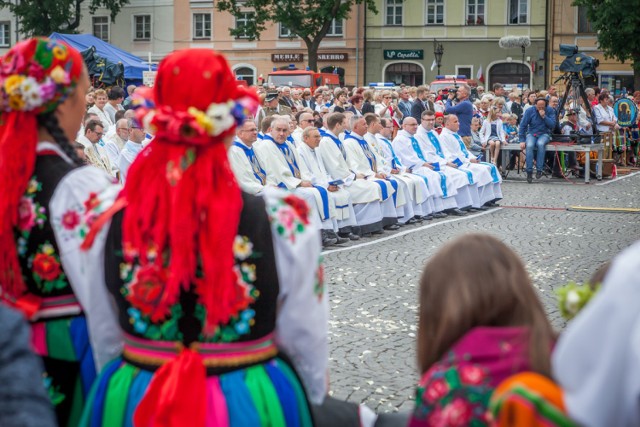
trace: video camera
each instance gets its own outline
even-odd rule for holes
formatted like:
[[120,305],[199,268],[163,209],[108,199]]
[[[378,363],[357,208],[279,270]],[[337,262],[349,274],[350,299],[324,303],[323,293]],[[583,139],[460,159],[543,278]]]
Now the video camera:
[[596,69],[599,65],[599,60],[578,51],[578,45],[560,44],[560,49],[559,54],[567,58],[559,65],[559,70],[563,72],[582,74],[583,77],[596,76]]

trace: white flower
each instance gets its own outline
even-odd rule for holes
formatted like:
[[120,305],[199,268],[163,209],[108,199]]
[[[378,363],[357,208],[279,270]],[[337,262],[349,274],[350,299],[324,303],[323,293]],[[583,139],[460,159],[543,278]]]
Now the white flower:
[[21,83],[19,87],[19,91],[21,92],[23,100],[25,101],[25,109],[28,111],[32,110],[38,107],[42,104],[42,99],[41,94],[40,87],[37,81],[32,77],[26,77]]
[[225,104],[211,104],[206,111],[207,118],[208,116],[214,128],[210,131],[212,136],[217,136],[229,129],[236,123],[231,113],[232,101]]
[[573,289],[568,291],[566,296],[565,307],[567,311],[571,314],[575,315],[579,310],[580,296],[576,290]]

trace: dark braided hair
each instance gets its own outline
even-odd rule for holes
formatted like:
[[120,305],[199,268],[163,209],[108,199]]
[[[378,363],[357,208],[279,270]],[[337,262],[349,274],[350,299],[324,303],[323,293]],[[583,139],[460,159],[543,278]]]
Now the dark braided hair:
[[73,162],[77,166],[83,165],[83,163],[76,153],[74,146],[70,143],[60,126],[57,118],[53,112],[42,114],[37,116],[38,125],[47,130],[61,149]]

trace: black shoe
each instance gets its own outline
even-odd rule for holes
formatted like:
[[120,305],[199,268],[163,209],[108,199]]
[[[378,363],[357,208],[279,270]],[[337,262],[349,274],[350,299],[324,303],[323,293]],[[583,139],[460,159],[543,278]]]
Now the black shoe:
[[537,171],[536,174],[536,179],[540,179],[542,176],[542,171]]
[[355,241],[360,239],[360,236],[356,234],[352,233],[347,233],[349,234],[341,235],[340,237],[346,238],[350,240]]
[[[382,230],[377,230],[370,233],[370,234],[375,235],[384,234],[384,230],[380,229]],[[386,230],[386,227],[385,228]]]
[[490,208],[483,206],[479,206],[481,207],[473,208],[477,211],[486,211]]
[[447,213],[443,212],[436,212],[432,214],[433,218],[438,219],[446,218],[448,215]]
[[417,221],[415,222],[418,223],[422,223],[424,220],[423,216],[415,215],[417,216],[414,216],[413,220]]
[[403,224],[406,225],[410,225],[415,224],[419,221],[413,218],[412,218],[410,219]]
[[532,172],[527,172],[527,181],[529,184],[532,183],[533,179],[533,175]]
[[338,239],[334,238],[324,237],[322,240],[322,247],[325,248],[329,246],[335,245],[338,241]]
[[393,225],[390,225],[383,227],[385,230],[391,231],[394,231],[400,229],[400,226],[396,224],[391,224]]
[[466,216],[467,214],[467,213],[460,209],[459,209],[455,208],[457,209],[452,209],[447,212],[450,214],[456,216]]
[[433,214],[429,214],[429,215],[422,216],[421,219],[427,221],[433,220],[434,219],[434,215]]
[[336,244],[338,244],[338,245],[347,243],[351,240],[349,238],[345,238],[343,237],[337,236],[337,240]]

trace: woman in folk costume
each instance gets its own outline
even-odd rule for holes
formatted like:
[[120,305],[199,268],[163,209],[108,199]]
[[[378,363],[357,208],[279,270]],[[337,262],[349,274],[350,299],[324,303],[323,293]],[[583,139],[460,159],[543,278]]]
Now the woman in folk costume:
[[[242,193],[233,175],[227,156],[235,128],[256,105],[257,95],[239,87],[224,57],[212,50],[196,49],[174,52],[160,64],[154,88],[154,112],[137,111],[142,122],[154,130],[155,138],[132,163],[124,189],[111,211],[96,222],[97,228],[111,217],[105,268],[108,288],[116,302],[125,339],[123,355],[105,368],[96,382],[81,425],[90,426],[304,426],[312,424],[308,402],[321,403],[326,392],[328,306],[319,263],[321,237],[304,201],[277,189],[266,189],[262,198]],[[92,235],[85,244],[90,247]]]
[[495,388],[507,377],[525,371],[531,371],[550,377],[550,353],[555,336],[521,261],[513,251],[496,239],[487,235],[471,234],[462,237],[449,244],[429,260],[421,279],[418,345],[418,362],[422,376],[418,389],[415,408],[409,426],[481,426],[489,424],[488,407],[490,398]]
[[[75,137],[84,114],[85,96],[89,83],[82,58],[78,52],[61,43],[43,38],[37,38],[18,43],[0,61],[0,90],[2,98],[2,113],[0,129],[0,256],[0,296],[3,302],[20,309],[31,322],[33,347],[42,356],[46,373],[45,381],[52,401],[55,405],[59,426],[74,426],[78,423],[85,398],[100,367],[120,352],[120,335],[109,306],[103,304],[108,292],[96,277],[102,277],[103,263],[102,245],[97,244],[90,252],[81,252],[80,246],[91,223],[117,196],[118,190],[107,175],[92,167],[80,167],[71,140]],[[90,322],[84,316],[89,310],[94,316]]]

